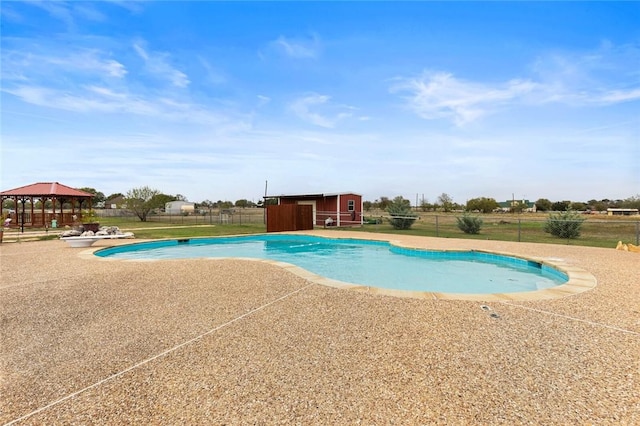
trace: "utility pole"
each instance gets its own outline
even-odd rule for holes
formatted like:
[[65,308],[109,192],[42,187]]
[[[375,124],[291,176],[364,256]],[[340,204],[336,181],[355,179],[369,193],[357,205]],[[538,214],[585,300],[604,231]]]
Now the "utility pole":
[[267,200],[267,196],[268,180],[265,180],[265,191],[263,199],[263,224],[266,224],[266,218]]

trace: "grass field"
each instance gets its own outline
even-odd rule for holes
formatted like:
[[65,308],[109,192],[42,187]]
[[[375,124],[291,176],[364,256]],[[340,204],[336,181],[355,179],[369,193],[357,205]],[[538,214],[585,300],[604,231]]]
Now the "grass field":
[[638,234],[640,226],[640,218],[609,219],[605,217],[587,218],[582,224],[580,237],[573,239],[561,239],[544,232],[547,215],[537,214],[512,215],[508,214],[488,215],[480,215],[483,221],[482,229],[478,235],[471,235],[465,234],[458,228],[456,219],[460,214],[437,214],[422,213],[409,231],[398,231],[393,229],[384,219],[382,224],[366,225],[360,229],[364,231],[372,231],[384,233],[406,233],[425,236],[449,238],[461,238],[563,244],[603,247],[615,247],[618,241],[630,242],[638,245]]
[[[548,215],[543,213],[507,214],[480,215],[484,223],[479,235],[468,235],[458,229],[456,219],[461,213],[443,213],[419,212],[419,218],[409,230],[395,230],[384,217],[386,213],[382,211],[365,212],[365,218],[378,218],[380,223],[351,228],[356,231],[414,235],[445,238],[460,238],[576,245],[602,247],[615,247],[618,241],[639,245],[640,235],[640,217],[585,216],[580,237],[573,239],[560,239],[544,232],[544,228]],[[246,234],[266,232],[262,209],[246,209],[224,218],[217,213],[203,216],[168,216],[154,215],[149,217],[147,222],[142,222],[135,217],[100,217],[100,224],[108,226],[118,226],[121,230],[134,232],[137,238],[176,238]],[[13,229],[4,234],[18,232]]]
[[[458,229],[456,218],[461,215],[457,213],[419,213],[420,217],[409,230],[397,231],[384,218],[387,212],[379,211],[366,212],[365,217],[381,218],[382,223],[352,228],[357,231],[416,235],[447,238],[460,238],[564,244],[603,247],[615,247],[618,241],[637,244],[640,231],[640,217],[585,216],[580,237],[573,239],[560,239],[544,232],[544,228],[548,215],[543,213],[531,214],[496,214],[480,215],[483,220],[483,227],[479,235],[467,235]],[[228,218],[226,223],[222,223],[218,214],[206,216],[151,216],[149,222],[141,222],[134,218],[127,218],[126,223],[120,218],[104,218],[105,224],[116,225],[128,230],[136,228],[135,233],[141,238],[172,238],[194,236],[207,236],[258,233],[267,231],[263,222],[263,211],[259,209],[246,209]]]

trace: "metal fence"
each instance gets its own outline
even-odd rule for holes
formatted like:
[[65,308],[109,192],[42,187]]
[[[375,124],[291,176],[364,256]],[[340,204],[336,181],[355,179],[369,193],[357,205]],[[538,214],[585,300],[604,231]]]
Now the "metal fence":
[[[531,216],[527,214],[514,215],[510,214],[488,215],[480,215],[483,225],[478,235],[467,235],[457,227],[457,218],[463,214],[428,214],[419,214],[409,232],[418,235],[449,238],[473,238],[509,241],[559,243],[593,245],[604,247],[614,247],[618,241],[640,245],[640,216],[617,219],[586,217],[581,226],[579,238],[564,241],[544,231],[545,225],[549,219],[544,216]],[[148,216],[148,221],[170,224],[185,225],[265,224],[264,209],[246,209],[220,210],[216,209],[188,215],[152,214]],[[395,232],[389,221],[388,215],[364,213],[362,218],[363,226],[358,228],[361,219],[359,215],[352,222],[346,215],[341,222],[341,226],[357,226],[353,228],[378,232]],[[123,210],[103,210],[98,212],[98,216],[111,216],[136,217],[130,213]],[[320,220],[320,212],[316,212],[317,218],[316,227],[324,227],[324,222]],[[337,225],[334,213],[332,226]]]
[[199,214],[191,214],[187,215],[177,214],[152,214],[146,217],[148,222],[159,222],[171,224],[190,225],[236,224],[240,225],[245,224],[250,224],[265,223],[264,214],[262,209],[259,211],[252,210],[248,212],[240,210],[226,212],[214,211],[210,211]]
[[[457,218],[462,215],[420,215],[411,228],[413,234],[428,236],[453,238],[457,237],[524,242],[538,242],[559,243],[559,238],[545,232],[545,225],[550,219],[521,216],[496,216],[480,217],[483,221],[480,233],[476,235],[468,235],[458,228]],[[605,247],[614,247],[618,241],[640,245],[640,217],[623,220],[608,220],[588,218],[581,222],[579,238],[565,240],[566,243],[579,245],[583,241],[588,241],[593,245]],[[365,229],[380,232],[389,232],[392,228],[387,216],[365,216]]]

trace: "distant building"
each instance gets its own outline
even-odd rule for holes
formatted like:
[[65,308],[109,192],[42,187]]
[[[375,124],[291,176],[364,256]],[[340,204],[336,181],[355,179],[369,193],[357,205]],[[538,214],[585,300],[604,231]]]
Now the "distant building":
[[507,212],[517,209],[522,209],[523,212],[531,212],[533,213],[537,211],[535,203],[531,201],[527,200],[507,200],[509,201],[500,202],[498,203],[500,211]]
[[170,214],[193,214],[195,210],[195,203],[183,201],[172,201],[165,204],[165,213]]
[[113,209],[126,208],[125,197],[120,195],[107,200],[105,202],[104,208],[107,209]]
[[638,215],[640,214],[639,209],[627,208],[608,208],[607,211],[607,215],[612,216],[618,215],[625,216]]

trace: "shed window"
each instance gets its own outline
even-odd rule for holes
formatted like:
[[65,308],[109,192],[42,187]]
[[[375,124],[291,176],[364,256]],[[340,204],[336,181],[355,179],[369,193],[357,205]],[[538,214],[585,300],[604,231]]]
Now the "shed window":
[[355,210],[355,200],[348,200],[348,211],[350,211],[350,212]]

